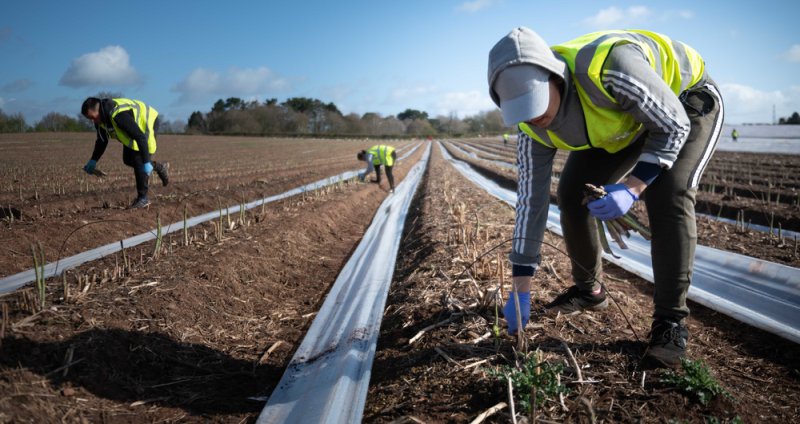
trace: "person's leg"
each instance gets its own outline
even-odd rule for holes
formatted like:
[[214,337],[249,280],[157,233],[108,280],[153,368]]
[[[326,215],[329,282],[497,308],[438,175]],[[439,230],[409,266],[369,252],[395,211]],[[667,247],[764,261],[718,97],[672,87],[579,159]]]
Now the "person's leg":
[[[156,173],[161,181],[163,186],[167,186],[169,182],[169,174],[168,176],[169,163],[159,162],[152,160],[153,169]],[[154,123],[153,127],[154,137],[157,137],[161,121],[161,117],[157,117]]]
[[385,169],[386,175],[389,182],[390,188],[393,191],[395,187],[394,183],[394,179],[392,169],[393,171],[393,166],[386,166]]
[[724,108],[718,89],[712,84],[692,90],[683,100],[684,106],[691,123],[691,131],[672,168],[664,171],[657,178],[645,191],[645,201],[652,233],[651,250],[655,288],[654,299],[654,317],[646,356],[664,366],[678,367],[685,355],[689,332],[684,320],[689,314],[686,297],[690,285],[697,238],[695,211],[697,185],[719,141],[724,117]]
[[375,165],[376,180],[374,181],[378,184],[380,184],[381,180],[381,165]]
[[597,291],[600,287],[599,280],[601,269],[601,250],[596,220],[583,203],[585,184],[589,183],[598,186],[616,183],[628,173],[635,164],[640,154],[644,136],[627,148],[613,155],[601,149],[592,149],[570,153],[562,171],[557,190],[561,224],[567,251],[571,259],[573,280],[578,288],[584,291]]
[[663,171],[646,190],[644,198],[648,213],[652,233],[651,250],[655,288],[655,316],[679,320],[688,316],[689,310],[686,304],[686,296],[691,279],[697,236],[695,209],[697,188],[700,178],[716,147],[722,126],[723,108],[718,91],[713,85],[691,91],[684,101],[691,124],[691,131],[672,168]]
[[137,191],[137,197],[140,199],[146,199],[148,191],[148,176],[144,171],[141,156],[135,151],[127,147],[123,147],[123,162],[128,166],[133,167]]

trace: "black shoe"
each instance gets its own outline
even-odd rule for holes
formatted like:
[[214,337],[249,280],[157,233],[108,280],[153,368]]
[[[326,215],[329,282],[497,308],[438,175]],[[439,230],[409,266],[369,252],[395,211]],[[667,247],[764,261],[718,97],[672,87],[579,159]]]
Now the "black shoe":
[[645,356],[663,366],[672,368],[676,368],[681,365],[681,360],[685,355],[688,337],[689,335],[688,329],[684,323],[666,319],[656,318],[652,324],[650,335],[650,342]]
[[605,289],[601,288],[601,292],[596,295],[580,289],[576,286],[572,286],[547,305],[545,307],[548,313],[560,313],[566,315],[577,313],[586,310],[599,310],[606,309],[608,306]]
[[154,162],[154,169],[161,181],[163,186],[167,186],[169,182],[169,163]]
[[147,207],[151,204],[149,200],[145,197],[139,197],[130,205],[128,209],[138,209]]

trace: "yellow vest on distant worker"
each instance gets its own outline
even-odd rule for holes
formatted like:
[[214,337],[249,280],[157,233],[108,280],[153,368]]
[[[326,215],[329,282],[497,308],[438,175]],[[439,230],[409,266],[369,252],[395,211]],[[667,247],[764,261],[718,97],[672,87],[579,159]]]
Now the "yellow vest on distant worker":
[[604,88],[601,79],[602,68],[612,48],[616,45],[632,43],[640,46],[651,66],[676,95],[695,85],[704,75],[704,63],[701,56],[692,48],[680,42],[672,40],[665,35],[643,30],[631,30],[629,31],[604,31],[592,33],[552,47],[566,61],[583,110],[590,144],[576,145],[561,139],[554,132],[546,131],[547,137],[543,140],[524,122],[519,124],[520,130],[538,142],[548,147],[566,150],[584,150],[592,147],[604,149],[610,153],[614,153],[630,145],[642,130],[642,124],[634,120],[633,116],[622,111],[617,102]]
[[387,145],[376,145],[365,151],[373,156],[373,165],[382,165],[392,167],[394,162],[394,158],[390,155],[395,151],[395,148],[391,146]]
[[140,101],[123,98],[114,98],[115,106],[111,113],[111,121],[113,128],[107,128],[104,124],[100,124],[103,128],[107,130],[109,135],[119,141],[125,146],[135,151],[139,151],[139,147],[135,141],[130,136],[118,127],[114,119],[119,113],[131,110],[135,121],[148,140],[148,150],[150,154],[155,153],[157,148],[155,134],[153,127],[159,113],[153,108]]

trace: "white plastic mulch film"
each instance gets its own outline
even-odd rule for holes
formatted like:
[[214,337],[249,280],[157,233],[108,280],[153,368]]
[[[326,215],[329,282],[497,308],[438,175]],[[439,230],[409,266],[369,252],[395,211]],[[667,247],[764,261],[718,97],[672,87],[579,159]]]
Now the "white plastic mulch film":
[[[800,269],[738,254],[697,245],[692,283],[688,293],[688,298],[709,308],[723,313],[743,322],[793,341],[800,344]],[[624,250],[612,247],[620,259],[604,253],[605,259],[651,282],[653,278],[650,258],[650,243],[636,233],[632,233],[631,239],[625,239],[630,249]],[[442,153],[461,174],[483,189],[512,206],[516,205],[516,193],[504,188],[477,172],[468,164],[453,157],[439,144]],[[558,206],[550,205],[547,228],[561,236]]]
[[331,290],[258,419],[258,424],[277,423],[357,423],[361,421],[383,312],[394,270],[398,250],[408,209],[426,168],[431,148],[429,144],[422,159],[411,169],[403,181],[382,203],[358,246],[336,279]]
[[[120,241],[116,241],[87,251],[46,264],[44,268],[44,278],[52,277],[65,270],[76,267],[87,262],[98,259],[126,248],[132,247],[156,238],[157,230],[153,230]],[[262,205],[314,190],[356,177],[363,170],[355,170],[346,172],[295,188],[286,192],[250,202],[244,205],[244,209],[248,210]],[[8,293],[36,280],[35,271],[32,269],[0,279],[0,294]],[[237,204],[224,209],[211,212],[187,219],[186,226],[190,227],[219,218],[221,212],[232,214],[240,212],[241,205]],[[166,235],[183,229],[183,220],[164,227],[162,237]],[[407,152],[398,158],[398,162],[412,155],[422,143],[417,143]]]

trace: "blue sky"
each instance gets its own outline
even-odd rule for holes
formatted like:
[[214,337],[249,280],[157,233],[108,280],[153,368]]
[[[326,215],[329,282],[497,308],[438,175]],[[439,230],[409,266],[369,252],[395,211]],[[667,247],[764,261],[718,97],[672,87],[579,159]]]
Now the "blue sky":
[[486,77],[487,54],[494,43],[516,26],[529,26],[552,45],[600,29],[642,28],[660,32],[692,45],[705,59],[708,71],[721,87],[726,104],[728,123],[772,122],[774,105],[778,118],[800,109],[800,1],[696,1],[646,2],[474,0],[429,0],[332,2],[328,1],[221,1],[51,2],[28,0],[1,3],[0,8],[0,109],[7,113],[22,112],[30,125],[51,111],[76,115],[84,98],[101,90],[114,91],[152,104],[168,119],[186,119],[193,110],[208,111],[215,100],[234,96],[249,99],[311,97],[336,104],[343,113],[394,115],[408,108],[424,110],[432,116],[454,114],[463,117],[495,108],[488,96]]

